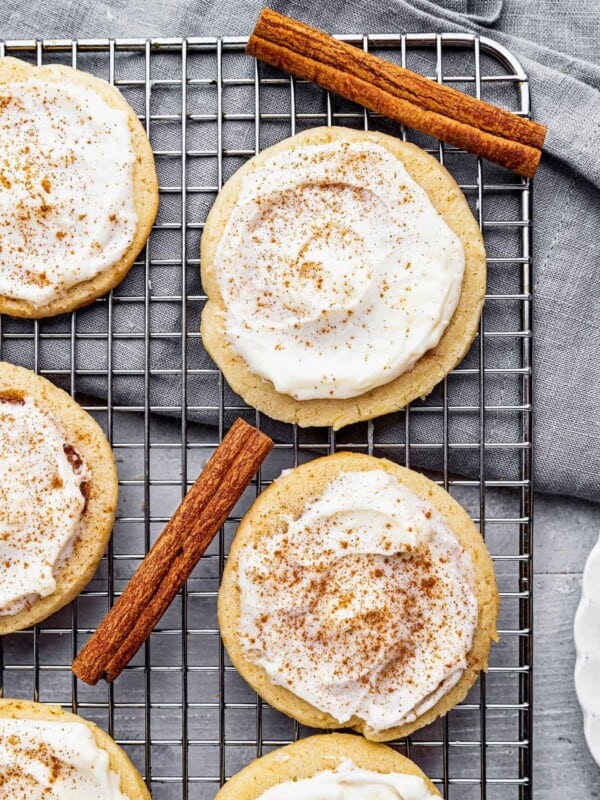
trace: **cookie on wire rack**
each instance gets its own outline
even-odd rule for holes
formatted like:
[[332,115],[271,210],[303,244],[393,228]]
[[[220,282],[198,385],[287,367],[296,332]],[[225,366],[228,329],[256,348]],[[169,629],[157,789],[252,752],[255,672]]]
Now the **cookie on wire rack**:
[[37,795],[48,798],[84,797],[88,800],[150,800],[150,794],[140,774],[126,754],[109,735],[93,723],[75,714],[64,711],[57,706],[14,699],[0,699],[0,786],[3,797],[23,798]]
[[276,750],[254,761],[230,778],[214,800],[300,800],[311,797],[343,797],[349,800],[371,797],[401,797],[405,800],[433,800],[442,796],[433,784],[415,763],[385,745],[370,742],[361,737],[348,734],[331,733],[312,736]]
[[492,640],[497,640],[498,593],[492,561],[481,536],[468,514],[447,492],[422,475],[384,459],[344,452],[311,461],[282,475],[259,496],[240,523],[227,562],[218,596],[218,616],[223,642],[234,665],[249,684],[267,703],[313,729],[351,728],[374,741],[392,741],[427,725],[463,700],[487,664]]
[[27,369],[0,361],[0,532],[0,635],[24,629],[47,618],[77,596],[93,576],[113,529],[118,493],[118,477],[111,447],[97,422],[64,391]]
[[62,65],[35,66],[11,57],[0,58],[0,313],[27,318],[42,318],[64,313],[88,304],[117,285],[125,277],[149,235],[158,207],[158,185],[151,144],[136,114],[116,88],[90,74]]
[[223,187],[206,221],[201,242],[201,274],[208,300],[202,312],[202,342],[233,388],[250,405],[276,419],[305,426],[343,426],[403,408],[413,399],[427,395],[464,357],[477,332],[486,286],[486,262],[482,235],[465,198],[451,175],[437,160],[418,147],[385,134],[332,127],[305,131],[261,152],[241,168]]

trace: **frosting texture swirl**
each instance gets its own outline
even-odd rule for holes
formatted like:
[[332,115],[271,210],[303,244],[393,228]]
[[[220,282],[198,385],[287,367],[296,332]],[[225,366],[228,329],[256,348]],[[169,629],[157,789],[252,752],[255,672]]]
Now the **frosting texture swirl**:
[[344,760],[336,769],[319,772],[309,778],[283,782],[270,788],[259,796],[258,800],[433,800],[436,796],[431,793],[424,780],[420,776],[396,773],[381,773],[356,767],[350,760]]
[[385,470],[341,472],[297,518],[283,517],[273,532],[261,534],[260,546],[245,545],[239,553],[240,625],[242,647],[247,657],[265,670],[273,683],[283,686],[342,724],[356,717],[377,733],[412,721],[429,709],[461,679],[479,619],[472,560],[440,514]]
[[0,800],[13,800],[20,797],[29,800],[128,800],[120,790],[119,776],[110,769],[108,754],[96,744],[92,731],[82,723],[0,718]]
[[30,79],[24,82],[0,84],[0,294],[41,306],[60,296],[72,286],[92,278],[117,262],[133,241],[137,219],[134,206],[133,167],[135,157],[126,112],[110,107],[98,93],[75,84]]
[[79,456],[69,445],[58,421],[38,407],[32,399],[4,400],[0,396],[0,562],[3,566],[0,584],[0,615],[17,613],[37,598],[51,595],[56,589],[55,570],[71,551],[85,506],[83,485],[89,478],[89,471]]
[[410,176],[401,160],[380,144],[364,140],[299,146],[277,153],[243,178],[239,195],[218,246],[215,259],[216,276],[225,307],[225,331],[234,351],[242,357],[253,373],[272,382],[276,390],[300,400],[355,397],[388,382],[411,369],[419,358],[438,343],[454,312],[460,296],[465,260],[462,244],[431,203],[425,191]]

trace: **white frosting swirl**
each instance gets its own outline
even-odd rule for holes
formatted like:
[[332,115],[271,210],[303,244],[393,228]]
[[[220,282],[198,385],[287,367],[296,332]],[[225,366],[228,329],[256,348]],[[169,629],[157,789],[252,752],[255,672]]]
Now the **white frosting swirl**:
[[78,455],[71,452],[59,423],[49,413],[41,411],[31,398],[11,402],[0,398],[0,562],[2,566],[2,579],[0,583],[0,615],[16,614],[37,598],[51,595],[56,589],[55,570],[70,553],[85,506],[82,483],[89,478],[89,471]]
[[273,683],[283,686],[342,724],[357,716],[376,732],[411,722],[430,708],[458,682],[464,670],[479,618],[471,558],[447,526],[442,515],[384,470],[339,473],[317,500],[304,509],[299,518],[283,517],[273,534],[261,532],[260,547],[245,546],[239,555],[239,580],[241,596],[240,629],[245,656],[265,669]]
[[437,212],[423,189],[412,179],[401,161],[385,148],[371,141],[337,141],[320,145],[302,145],[276,154],[244,178],[239,195],[216,251],[215,270],[224,304],[226,334],[235,352],[241,355],[253,373],[273,382],[276,390],[299,400],[354,397],[390,381],[409,370],[423,354],[437,344],[452,317],[460,296],[464,267],[464,251],[460,241]]
[[309,778],[283,782],[272,787],[260,795],[256,800],[433,800],[438,796],[431,793],[425,781],[419,776],[397,773],[381,773],[356,767],[351,760],[344,760],[336,769],[319,772]]
[[134,206],[133,167],[135,156],[126,112],[110,107],[98,93],[73,83],[30,80],[0,85],[0,294],[41,306],[60,296],[69,288],[93,277],[115,264],[133,241],[137,219]]
[[108,754],[96,744],[92,731],[82,723],[0,718],[0,800],[14,800],[21,797],[30,800],[128,800],[120,790],[119,776],[110,769]]

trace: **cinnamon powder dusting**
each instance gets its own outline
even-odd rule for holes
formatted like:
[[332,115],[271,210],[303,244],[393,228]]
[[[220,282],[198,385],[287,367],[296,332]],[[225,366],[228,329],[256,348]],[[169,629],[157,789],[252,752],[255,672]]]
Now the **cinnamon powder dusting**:
[[277,391],[299,400],[356,397],[399,376],[439,341],[458,302],[464,267],[464,252],[461,243],[434,208],[425,192],[413,181],[401,160],[377,142],[342,139],[322,144],[297,143],[257,164],[241,181],[238,196],[217,245],[214,262],[226,319],[226,333],[233,350],[244,359],[253,374],[270,380]]
[[327,487],[323,496],[288,525],[285,537],[274,527],[266,537],[261,531],[261,549],[246,549],[239,559],[242,596],[241,620],[243,644],[249,658],[265,668],[273,680],[342,722],[357,714],[378,731],[402,723],[459,678],[464,668],[477,617],[477,603],[472,591],[473,576],[470,559],[438,515],[386,473],[343,473]]
[[127,800],[120,790],[120,779],[110,768],[106,754],[96,743],[92,732],[81,722],[63,722],[25,717],[1,717],[0,722],[0,800],[65,800],[69,798],[84,798],[88,800]]
[[[40,306],[64,293],[67,289],[116,263],[133,239],[136,223],[132,169],[134,154],[125,112],[110,108],[97,93],[79,86],[32,80],[3,84],[0,100],[0,192],[3,196],[0,208],[0,293]],[[91,239],[101,238],[100,250],[91,252]]]
[[48,412],[40,410],[33,400],[21,392],[4,391],[0,395],[0,495],[3,501],[0,511],[0,561],[5,568],[0,586],[0,614],[12,614],[29,606],[37,597],[51,594],[54,589],[54,574],[63,556],[69,554],[87,503],[89,471],[77,449],[66,441],[59,422]]

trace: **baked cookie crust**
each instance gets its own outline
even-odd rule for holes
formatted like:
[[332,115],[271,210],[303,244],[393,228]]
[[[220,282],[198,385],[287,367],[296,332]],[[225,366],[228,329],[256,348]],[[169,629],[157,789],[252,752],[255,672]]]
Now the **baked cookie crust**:
[[421,777],[435,797],[442,796],[433,784],[415,763],[385,745],[370,742],[361,737],[349,734],[332,733],[311,736],[274,751],[254,761],[229,779],[214,800],[255,800],[271,787],[289,780],[310,778],[319,772],[335,769],[343,760],[351,760],[356,767],[385,774],[393,772]]
[[147,136],[136,114],[118,90],[104,81],[86,73],[66,66],[53,64],[37,67],[12,57],[2,57],[0,61],[0,85],[13,82],[24,82],[31,78],[68,85],[73,83],[99,95],[109,107],[126,112],[135,158],[133,170],[134,205],[137,216],[137,223],[133,241],[120,259],[110,267],[90,279],[74,285],[50,302],[41,306],[35,306],[26,300],[0,295],[0,313],[22,318],[44,318],[66,313],[90,303],[120,283],[130,269],[149,236],[158,208],[158,183],[152,150]]
[[[492,560],[478,530],[464,509],[444,490],[423,475],[386,460],[361,454],[344,452],[311,461],[293,470],[270,485],[257,499],[241,521],[231,548],[218,596],[218,617],[223,642],[233,664],[251,687],[272,706],[309,727],[327,729],[351,728],[373,741],[388,741],[403,737],[444,715],[465,698],[482,669],[486,672],[491,642],[498,640],[496,627],[499,605],[499,598]],[[241,645],[240,622],[241,597],[239,583],[239,560],[242,549],[256,542],[260,543],[264,536],[278,527],[282,516],[298,517],[306,507],[320,497],[328,484],[342,472],[384,470],[430,504],[444,517],[449,528],[472,558],[478,607],[478,623],[464,673],[456,685],[440,698],[435,705],[414,721],[382,731],[374,731],[360,718],[354,717],[342,725],[330,715],[321,711],[283,687],[273,684],[265,670],[247,658]]]
[[36,599],[31,606],[11,615],[0,616],[0,636],[24,629],[45,619],[75,598],[92,578],[112,532],[117,505],[118,489],[118,478],[112,450],[100,426],[65,392],[31,371],[0,361],[0,397],[31,397],[42,411],[51,412],[61,424],[67,439],[91,471],[91,478],[87,485],[87,501],[81,520],[79,533],[74,543],[73,552],[55,573],[57,588],[50,596]]
[[[275,419],[303,426],[331,426],[335,429],[401,409],[414,399],[426,396],[465,356],[476,334],[483,306],[486,286],[486,259],[482,235],[465,198],[452,176],[435,158],[416,146],[382,133],[360,131],[339,127],[319,127],[301,133],[264,150],[239,169],[223,187],[208,216],[201,240],[201,278],[208,300],[203,310],[201,324],[202,340],[207,351],[223,372],[232,389],[250,405]],[[320,399],[300,401],[276,391],[272,383],[252,373],[243,358],[235,353],[228,340],[225,329],[225,305],[219,289],[215,268],[215,260],[218,246],[239,196],[244,178],[280,152],[308,145],[325,144],[336,140],[373,142],[382,146],[402,161],[410,175],[426,192],[433,205],[461,241],[465,254],[465,269],[461,294],[454,315],[436,347],[425,353],[411,369],[390,382],[356,397],[344,399]]]
[[151,800],[150,794],[140,774],[126,754],[109,735],[95,724],[77,715],[64,711],[58,706],[50,705],[15,699],[0,699],[0,718],[9,719],[27,719],[41,721],[53,721],[67,723],[82,723],[93,733],[97,746],[108,753],[109,759],[109,768],[120,778],[120,790],[130,800]]

